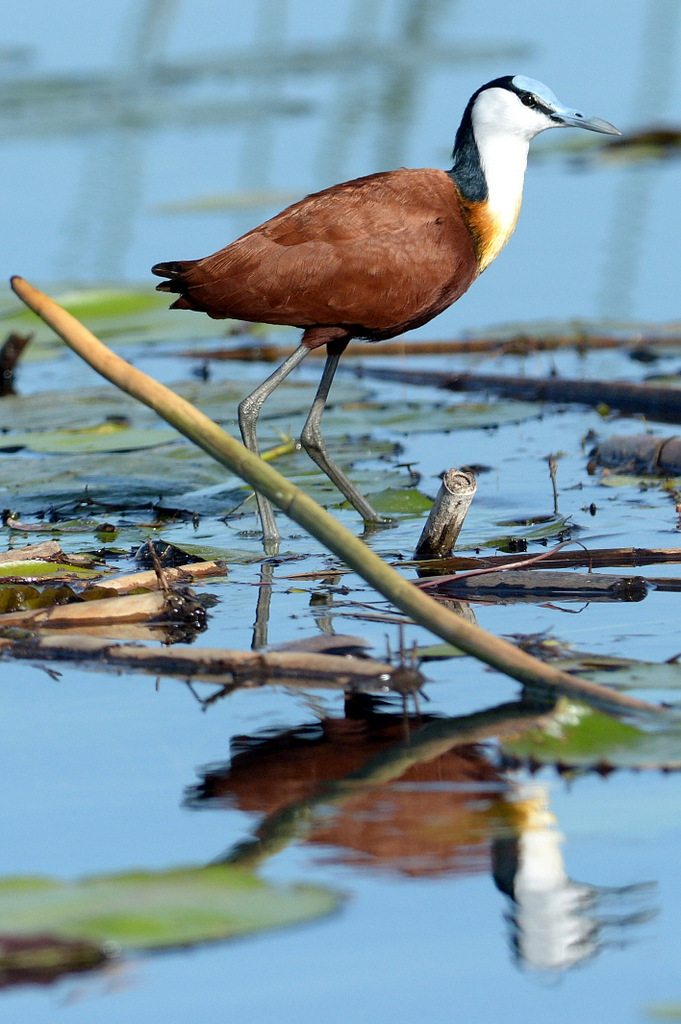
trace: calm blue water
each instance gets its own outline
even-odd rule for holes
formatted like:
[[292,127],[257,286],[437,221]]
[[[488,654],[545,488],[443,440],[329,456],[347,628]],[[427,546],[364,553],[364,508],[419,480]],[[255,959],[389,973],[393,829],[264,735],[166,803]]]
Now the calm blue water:
[[[680,121],[679,16],[674,0],[570,3],[422,2],[178,2],[49,3],[27,0],[3,12],[0,95],[15,97],[0,109],[1,277],[16,273],[47,286],[108,280],[153,283],[148,269],[156,260],[205,255],[299,195],[342,179],[400,164],[446,166],[461,110],[474,88],[500,74],[520,72],[546,81],[562,100],[627,128]],[[412,841],[461,851],[461,859],[440,872],[399,871],[388,850],[376,871],[358,862],[357,848],[294,843],[263,865],[262,875],[278,884],[311,880],[348,897],[338,915],[308,926],[218,946],[127,962],[101,974],[0,994],[2,1020],[41,1024],[54,1018],[91,1024],[128,1020],[182,1024],[228,1020],[414,1024],[437,1019],[566,1023],[644,1021],[654,1005],[681,1000],[678,964],[680,778],[647,772],[565,781],[543,772],[533,793],[556,819],[541,829],[558,879],[551,888],[558,934],[539,932],[528,902],[511,905],[491,876],[499,807],[510,808],[521,840],[534,836],[524,775],[496,780],[501,794],[442,776],[447,802],[413,818]],[[341,715],[339,697],[274,689],[237,693],[204,712],[182,683],[154,678],[4,664],[0,877],[31,873],[73,878],[100,872],[208,863],[250,834],[264,810],[243,797],[228,807],[185,808],[184,795],[206,768],[228,762],[232,738],[315,723],[319,705]],[[508,249],[461,302],[420,334],[445,337],[506,322],[603,316],[660,323],[678,317],[678,162],[578,169],[550,147],[573,140],[576,133],[555,133],[529,168],[521,223]],[[581,438],[599,417],[574,413],[485,433],[404,438],[404,461],[417,460],[427,480],[455,461],[488,463],[471,529],[499,510],[549,508],[548,484],[525,472],[523,460],[566,446],[562,477],[564,508],[582,523],[593,546],[677,543],[673,508],[665,496],[610,493],[584,478]],[[640,606],[611,605],[591,616],[557,608],[477,609],[479,623],[498,633],[553,631],[583,649],[662,660],[678,653],[677,612],[668,595],[653,595]],[[454,716],[515,699],[515,685],[463,660],[429,664],[428,713]],[[204,642],[247,648],[251,641],[258,571],[237,566]],[[279,578],[274,590],[270,632],[273,643],[315,632],[308,593]],[[335,629],[367,635],[381,654],[388,626],[345,618],[342,594],[328,613]],[[548,960],[552,941],[571,951],[572,967],[538,968],[536,934]],[[380,552],[409,551],[413,526],[374,542]],[[26,368],[25,392],[40,392],[44,374],[64,373],[59,363]],[[615,376],[624,365],[600,354],[589,369]],[[381,822],[385,807],[361,807],[352,821]],[[220,195],[222,208],[198,213],[190,204]],[[277,59],[298,53],[285,74],[266,74]],[[427,802],[438,780],[410,782]],[[592,524],[581,509],[593,499],[604,509]],[[407,784],[397,783],[384,801],[406,799]],[[37,80],[43,100],[27,102],[28,81]],[[306,541],[293,539],[291,549],[305,556]],[[575,917],[571,899],[587,908]],[[407,640],[429,641],[415,629]]]
[[[75,97],[53,84],[43,102],[5,108],[0,222],[7,240],[0,257],[4,277],[16,272],[36,281],[118,279],[149,281],[149,265],[163,259],[207,254],[281,207],[283,202],[334,182],[392,166],[447,166],[460,114],[471,91],[499,74],[520,72],[546,82],[564,102],[601,115],[627,131],[645,124],[674,123],[681,99],[677,68],[679,14],[673,0],[627,0],[617,6],[578,0],[567,7],[534,0],[510,7],[487,0],[475,4],[440,0],[417,5],[416,27],[409,30],[408,2],[310,4],[301,0],[254,3],[246,10],[232,3],[140,3],[116,0],[100,11],[75,0],[57,6],[30,0],[5,12],[2,49],[10,53],[1,65],[9,84],[49,75],[106,78]],[[679,234],[676,163],[574,173],[564,159],[546,158],[531,165],[519,228],[510,247],[463,301],[421,333],[443,335],[518,319],[604,315],[664,320],[678,316],[674,255]],[[245,202],[244,192],[264,197],[230,212],[162,215],[160,205],[220,195]],[[335,60],[275,76],[258,74],[267,53],[318,53],[326,47]],[[255,52],[247,78],[197,72],[203,59],[224,67],[234,53],[243,58]],[[157,60],[172,68],[189,65],[192,76],[183,88],[147,69]],[[538,139],[534,147],[597,139],[565,131]],[[108,88],[93,114],[87,99]],[[371,62],[369,56],[380,46],[385,58]],[[352,58],[361,42],[367,55]],[[11,59],[12,47],[28,50]]]

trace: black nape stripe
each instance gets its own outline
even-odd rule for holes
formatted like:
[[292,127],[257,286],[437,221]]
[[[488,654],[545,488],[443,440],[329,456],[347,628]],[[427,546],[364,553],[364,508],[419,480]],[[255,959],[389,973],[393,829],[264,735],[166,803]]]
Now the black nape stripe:
[[447,172],[467,200],[473,202],[482,202],[487,200],[489,196],[487,184],[482,168],[478,148],[474,137],[472,125],[472,108],[480,93],[491,88],[503,88],[513,92],[520,92],[513,85],[513,76],[503,76],[483,85],[471,97],[466,108],[456,135],[453,156],[454,164],[451,170]]
[[[488,187],[481,164],[479,150],[474,136],[472,124],[472,106],[480,91],[479,89],[470,100],[464,112],[461,123],[457,131],[453,153],[453,167],[447,172],[459,189],[465,199],[471,202],[482,202],[488,200]],[[499,82],[505,81],[500,78]]]

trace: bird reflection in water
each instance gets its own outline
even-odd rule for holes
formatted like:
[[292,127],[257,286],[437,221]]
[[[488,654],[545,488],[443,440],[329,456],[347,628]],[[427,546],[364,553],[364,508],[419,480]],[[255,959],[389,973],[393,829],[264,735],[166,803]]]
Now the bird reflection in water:
[[513,827],[504,835],[495,839],[492,845],[492,863],[493,877],[498,889],[509,897],[511,904],[507,917],[510,943],[518,962],[528,968],[557,972],[576,966],[591,958],[607,945],[627,946],[632,940],[632,927],[648,921],[655,913],[645,906],[653,886],[645,883],[618,887],[607,887],[575,882],[566,873],[561,848],[563,837],[549,808],[549,791],[539,783],[525,783],[515,787],[507,796],[512,812]]
[[365,694],[348,696],[345,719],[327,719],[291,730],[235,738],[230,763],[205,770],[200,782],[186,793],[186,803],[193,807],[230,807],[264,816],[252,839],[238,844],[223,860],[254,866],[294,839],[318,849],[323,862],[420,879],[490,873],[498,889],[512,900],[508,914],[509,940],[519,964],[543,971],[562,971],[594,956],[614,933],[621,944],[633,928],[651,915],[639,906],[649,887],[641,886],[607,889],[572,882],[565,872],[560,848],[562,839],[548,810],[546,788],[522,783],[499,766],[484,741],[498,734],[502,720],[516,729],[529,715],[522,705],[507,705],[484,714],[451,720],[415,715],[410,718],[410,738],[405,742],[403,715],[395,713],[388,701]]

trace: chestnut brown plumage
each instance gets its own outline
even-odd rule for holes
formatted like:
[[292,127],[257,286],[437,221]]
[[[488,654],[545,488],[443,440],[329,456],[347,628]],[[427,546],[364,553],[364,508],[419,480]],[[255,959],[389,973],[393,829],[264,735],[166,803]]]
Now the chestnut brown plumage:
[[[610,124],[565,109],[542,84],[518,76],[498,79],[479,89],[469,102],[457,134],[452,171],[403,169],[375,174],[334,186],[301,200],[211,256],[201,259],[156,264],[153,273],[166,278],[157,289],[179,295],[171,307],[202,311],[212,316],[303,328],[301,346],[239,406],[239,422],[245,446],[257,453],[256,424],[262,403],[311,349],[327,345],[327,358],[321,381],[301,436],[302,446],[367,521],[380,522],[381,518],[327,454],[319,425],[340,356],[351,338],[381,341],[425,324],[457,300],[498,253],[514,229],[520,205],[527,150],[531,138],[543,129],[568,123],[600,132],[617,133]],[[271,551],[277,545],[278,533],[270,503],[258,494],[264,540]],[[504,165],[498,165],[499,140],[503,140]]]
[[171,278],[159,288],[181,294],[172,307],[204,311],[216,319],[225,317],[305,328],[304,343],[310,350],[332,341],[358,337],[379,341],[419,326],[448,307],[469,287],[477,273],[475,249],[455,184],[446,172],[434,169],[414,170],[402,169],[357,179],[306,197],[210,257],[198,260],[159,265],[153,271]]

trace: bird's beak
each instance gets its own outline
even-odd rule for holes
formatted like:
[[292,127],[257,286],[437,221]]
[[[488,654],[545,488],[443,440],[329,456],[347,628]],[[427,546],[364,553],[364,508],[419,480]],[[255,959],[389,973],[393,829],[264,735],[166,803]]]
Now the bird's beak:
[[552,117],[556,122],[557,126],[568,126],[581,128],[599,133],[611,135],[621,135],[620,131],[610,123],[598,117],[588,117],[576,111],[564,109],[559,109],[552,113]]

